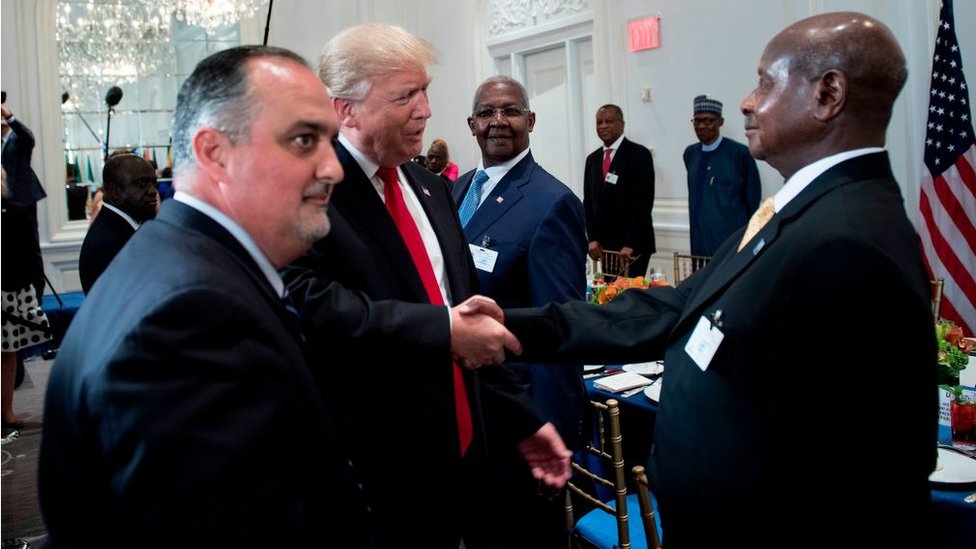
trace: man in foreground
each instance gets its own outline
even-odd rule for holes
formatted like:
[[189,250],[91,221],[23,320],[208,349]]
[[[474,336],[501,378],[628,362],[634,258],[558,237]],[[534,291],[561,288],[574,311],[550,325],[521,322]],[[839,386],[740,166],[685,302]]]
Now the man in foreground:
[[[320,75],[328,88],[341,128],[335,149],[346,174],[333,196],[330,211],[332,232],[286,270],[285,276],[300,311],[310,345],[319,363],[332,366],[336,347],[355,358],[350,364],[327,368],[342,433],[362,473],[379,528],[381,547],[458,548],[459,537],[485,518],[470,510],[484,498],[475,488],[483,482],[488,453],[517,447],[530,470],[542,484],[562,487],[569,475],[569,454],[554,427],[536,415],[525,393],[514,383],[506,366],[475,375],[457,366],[463,357],[501,362],[506,346],[518,348],[513,336],[492,318],[459,315],[459,305],[471,296],[478,280],[446,181],[411,160],[421,151],[426,123],[431,114],[426,91],[431,79],[426,67],[436,59],[427,42],[394,25],[364,24],[343,31],[327,43],[320,58]],[[500,436],[489,437],[483,428],[485,416],[506,425]]]
[[[506,311],[506,324],[525,346],[522,358],[603,363],[646,361],[664,356],[665,371],[650,466],[667,548],[714,547],[743,542],[755,547],[820,545],[824,538],[839,546],[925,546],[929,496],[928,476],[934,466],[937,417],[936,362],[928,279],[922,264],[917,234],[905,214],[902,197],[883,146],[892,106],[906,79],[905,57],[888,27],[867,15],[846,12],[823,14],[796,22],[772,39],[760,59],[758,85],[741,104],[751,153],[776,168],[787,181],[742,231],[736,231],[717,251],[714,259],[679,286],[626,291],[608,305],[567,304]],[[878,391],[898,396],[879,420],[869,412]],[[878,341],[897,342],[897,360],[879,361]],[[867,439],[897,446],[876,459],[864,445]],[[861,494],[870,494],[871,513],[865,513]]]
[[330,231],[326,210],[333,187],[344,175],[330,143],[338,128],[325,88],[299,56],[283,49],[248,46],[221,51],[202,61],[181,87],[175,112],[176,197],[166,202],[156,220],[137,232],[101,277],[71,325],[52,370],[48,387],[39,474],[40,500],[52,547],[181,547],[188,543],[205,547],[312,546],[359,547],[369,544],[368,509],[345,453],[341,450],[323,391],[319,368],[310,368],[298,323],[288,310],[286,293],[276,271]]

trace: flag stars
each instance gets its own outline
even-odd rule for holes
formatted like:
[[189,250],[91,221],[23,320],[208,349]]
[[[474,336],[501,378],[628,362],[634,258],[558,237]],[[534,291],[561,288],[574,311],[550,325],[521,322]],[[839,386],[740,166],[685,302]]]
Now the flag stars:
[[941,133],[943,130],[943,125],[940,124],[936,126],[936,130]]
[[944,91],[940,91],[938,95],[939,95],[939,97],[944,99],[946,95]]

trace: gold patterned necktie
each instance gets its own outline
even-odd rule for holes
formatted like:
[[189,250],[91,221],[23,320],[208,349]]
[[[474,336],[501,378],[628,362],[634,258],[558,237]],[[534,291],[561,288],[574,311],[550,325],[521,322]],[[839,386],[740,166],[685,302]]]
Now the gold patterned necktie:
[[769,196],[762,202],[760,206],[750,219],[745,232],[737,250],[741,251],[745,246],[761,229],[769,220],[773,216],[775,212],[773,196]]

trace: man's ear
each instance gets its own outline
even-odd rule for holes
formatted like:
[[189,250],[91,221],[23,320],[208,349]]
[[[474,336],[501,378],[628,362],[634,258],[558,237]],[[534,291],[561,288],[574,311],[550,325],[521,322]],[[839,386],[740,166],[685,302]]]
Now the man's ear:
[[471,135],[476,137],[475,122],[474,118],[469,116],[467,119],[467,123],[470,130],[471,130]]
[[356,116],[357,104],[346,99],[333,97],[331,99],[333,108],[342,127],[355,128],[357,124]]
[[232,147],[230,141],[224,134],[213,128],[205,127],[198,129],[192,140],[191,144],[198,169],[207,174],[215,181],[223,181],[228,180],[226,176],[229,153]]
[[843,111],[845,105],[848,85],[846,75],[838,70],[832,69],[825,72],[816,83],[814,92],[816,104],[814,112],[816,120],[826,121],[835,117]]

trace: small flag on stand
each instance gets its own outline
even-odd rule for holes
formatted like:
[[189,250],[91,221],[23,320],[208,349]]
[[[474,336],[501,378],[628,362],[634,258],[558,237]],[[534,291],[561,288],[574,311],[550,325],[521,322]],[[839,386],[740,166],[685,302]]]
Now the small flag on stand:
[[924,158],[926,169],[923,173],[919,204],[922,222],[919,227],[925,263],[932,278],[941,277],[945,279],[940,316],[961,326],[966,335],[972,336],[976,327],[976,141],[974,137],[969,92],[962,68],[961,54],[956,35],[951,0],[943,0],[933,58]]

